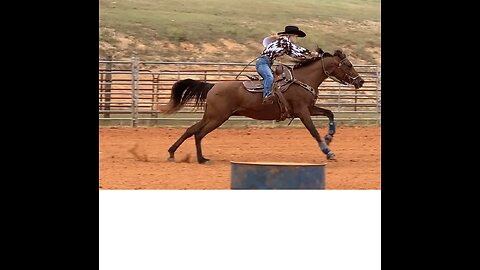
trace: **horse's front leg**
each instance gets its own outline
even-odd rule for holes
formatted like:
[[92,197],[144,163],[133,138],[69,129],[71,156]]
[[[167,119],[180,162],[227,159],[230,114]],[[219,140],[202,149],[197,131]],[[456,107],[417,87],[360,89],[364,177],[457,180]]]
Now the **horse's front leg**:
[[327,109],[325,109],[318,107],[314,106],[310,108],[309,107],[310,115],[312,116],[316,116],[320,115],[325,116],[329,118],[329,130],[328,134],[324,137],[326,144],[329,145],[333,139],[333,135],[335,134],[336,130],[336,125],[334,120],[334,116],[333,112]]
[[336,159],[334,153],[329,149],[327,145],[321,138],[311,118],[310,114],[308,110],[304,110],[299,113],[298,116],[304,125],[315,139],[319,145],[320,148],[323,153],[327,155],[327,159],[331,160],[335,160]]

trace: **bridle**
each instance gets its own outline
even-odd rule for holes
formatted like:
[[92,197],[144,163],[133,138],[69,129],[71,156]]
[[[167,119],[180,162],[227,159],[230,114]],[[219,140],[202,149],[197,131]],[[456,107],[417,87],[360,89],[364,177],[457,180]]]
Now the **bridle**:
[[[325,65],[323,60],[324,56],[323,58],[324,53],[323,52],[320,56],[322,63],[324,73],[330,78],[335,81],[344,85],[350,84],[354,84],[352,83],[361,75],[358,75],[355,77],[350,76],[350,75],[344,72],[345,76],[348,78],[349,82],[344,81],[336,77],[326,70]],[[345,58],[341,59],[335,69],[339,68],[348,60],[345,56]]]

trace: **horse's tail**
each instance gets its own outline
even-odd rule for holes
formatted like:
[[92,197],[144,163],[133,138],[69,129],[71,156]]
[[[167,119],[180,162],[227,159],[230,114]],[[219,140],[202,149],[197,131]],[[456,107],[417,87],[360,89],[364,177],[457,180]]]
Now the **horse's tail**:
[[195,104],[194,108],[204,107],[205,102],[208,91],[215,85],[210,83],[203,82],[191,79],[184,79],[176,82],[172,87],[172,89],[169,103],[164,107],[159,109],[162,113],[169,114],[176,112],[182,108],[187,102],[195,98]]

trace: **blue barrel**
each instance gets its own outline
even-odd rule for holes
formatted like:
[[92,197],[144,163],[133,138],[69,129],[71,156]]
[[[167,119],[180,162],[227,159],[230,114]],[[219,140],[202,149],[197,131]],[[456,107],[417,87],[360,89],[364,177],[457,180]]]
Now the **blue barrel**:
[[325,189],[325,164],[287,163],[276,163],[270,162],[266,163],[260,162],[237,162],[231,161],[231,189]]

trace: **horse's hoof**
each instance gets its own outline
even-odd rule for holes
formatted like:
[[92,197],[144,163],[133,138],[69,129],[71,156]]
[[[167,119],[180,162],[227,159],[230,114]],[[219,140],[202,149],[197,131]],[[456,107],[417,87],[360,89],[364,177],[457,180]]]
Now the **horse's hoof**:
[[174,162],[175,160],[175,158],[174,157],[170,157],[169,156],[168,161]]
[[200,160],[198,160],[199,165],[200,164],[209,164],[212,162],[208,159],[204,158]]
[[326,144],[329,145],[333,139],[333,136],[329,134],[327,134],[324,138]]
[[330,160],[336,160],[335,154],[334,153],[330,151],[330,152],[327,153],[327,159]]

